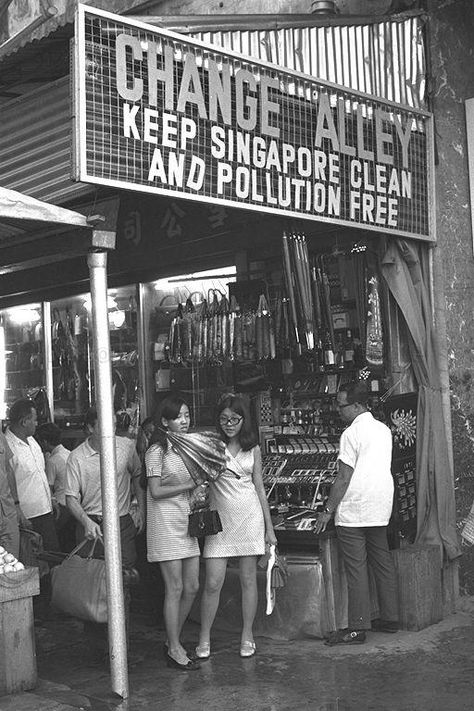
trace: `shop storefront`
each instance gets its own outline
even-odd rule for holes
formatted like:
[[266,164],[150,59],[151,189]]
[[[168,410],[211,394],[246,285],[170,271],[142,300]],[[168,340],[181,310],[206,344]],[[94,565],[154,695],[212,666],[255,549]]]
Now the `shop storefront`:
[[[348,380],[364,378],[370,384],[372,411],[391,425],[395,441],[393,471],[397,495],[390,532],[393,549],[414,553],[403,574],[416,575],[418,544],[434,546],[426,560],[434,573],[436,606],[419,614],[428,623],[441,618],[454,597],[453,574],[447,562],[457,557],[453,488],[442,392],[438,374],[439,357],[432,316],[434,222],[432,118],[402,95],[394,102],[323,81],[279,66],[83,6],[78,13],[75,45],[75,175],[78,192],[68,187],[68,198],[83,214],[99,211],[95,202],[79,194],[90,184],[109,205],[117,233],[117,249],[109,254],[109,314],[114,408],[130,437],[166,393],[177,389],[188,397],[196,428],[212,427],[214,405],[229,390],[248,394],[259,431],[265,481],[281,548],[295,568],[318,569],[319,594],[327,596],[327,619],[319,628],[342,626],[344,607],[331,535],[318,539],[311,530],[315,515],[323,506],[335,473],[341,427],[335,405],[338,389]],[[17,297],[3,299],[4,358],[6,363],[4,409],[19,395],[35,395],[42,388],[69,445],[81,437],[81,416],[96,396],[86,275],[77,270],[57,286],[38,282],[36,302]]]

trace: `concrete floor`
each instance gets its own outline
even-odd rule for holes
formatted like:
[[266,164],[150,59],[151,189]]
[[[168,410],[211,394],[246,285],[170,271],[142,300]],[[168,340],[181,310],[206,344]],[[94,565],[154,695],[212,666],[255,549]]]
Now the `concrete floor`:
[[[167,669],[161,655],[164,631],[140,615],[133,615],[130,657],[130,699],[124,703],[112,697],[107,665],[95,658],[84,642],[81,624],[71,619],[55,617],[36,629],[38,668],[40,680],[35,691],[0,697],[0,711],[69,711],[73,709],[132,711],[148,710],[185,711],[382,711],[471,711],[474,707],[474,597],[461,598],[457,613],[438,624],[418,632],[400,632],[394,635],[371,632],[365,645],[327,648],[320,639],[303,639],[288,642],[257,638],[257,656],[243,661],[238,654],[239,635],[216,632],[212,657],[199,671],[188,673]],[[191,649],[197,638],[198,626],[191,622],[186,628],[184,637]]]

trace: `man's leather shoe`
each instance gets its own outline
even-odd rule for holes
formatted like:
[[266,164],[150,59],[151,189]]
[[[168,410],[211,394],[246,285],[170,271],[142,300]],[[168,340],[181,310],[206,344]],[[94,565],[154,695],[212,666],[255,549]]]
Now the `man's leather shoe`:
[[366,641],[366,634],[364,630],[359,630],[343,629],[332,633],[325,642],[325,645],[330,646],[334,646],[338,644],[343,644],[350,645],[361,644]]

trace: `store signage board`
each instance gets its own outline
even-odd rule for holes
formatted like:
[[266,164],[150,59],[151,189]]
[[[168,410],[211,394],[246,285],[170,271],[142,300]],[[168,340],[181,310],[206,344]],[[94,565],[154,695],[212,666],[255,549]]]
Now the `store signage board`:
[[432,208],[432,120],[429,114],[387,102],[210,45],[121,16],[79,4],[76,19],[75,54],[75,180],[235,207],[407,236],[428,241],[434,240]]

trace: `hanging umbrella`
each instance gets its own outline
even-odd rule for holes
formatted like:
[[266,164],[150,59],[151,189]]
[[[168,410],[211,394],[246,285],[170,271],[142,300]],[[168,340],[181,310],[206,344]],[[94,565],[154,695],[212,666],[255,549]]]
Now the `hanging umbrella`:
[[285,586],[288,574],[286,564],[279,554],[275,545],[270,545],[266,573],[266,614],[269,615],[273,612],[276,600],[275,590]]
[[301,343],[298,326],[297,310],[295,301],[296,297],[293,285],[293,274],[290,255],[288,237],[285,231],[283,234],[283,242],[284,272],[286,291],[289,302],[295,335],[297,353],[301,355],[302,351]]

